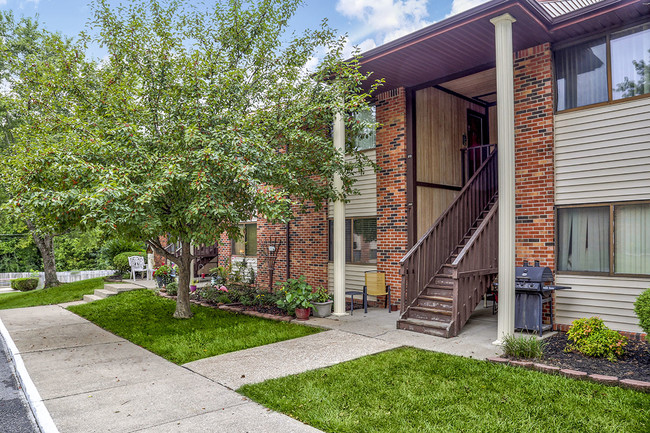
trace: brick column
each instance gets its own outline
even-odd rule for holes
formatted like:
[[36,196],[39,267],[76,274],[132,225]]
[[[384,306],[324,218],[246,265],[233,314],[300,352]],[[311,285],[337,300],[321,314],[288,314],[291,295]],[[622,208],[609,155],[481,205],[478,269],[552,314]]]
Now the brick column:
[[[552,71],[552,54],[549,43],[519,51],[515,55],[515,117],[516,187],[516,263],[520,266],[526,258],[532,266],[534,260],[540,260],[540,266],[554,267],[555,244],[554,181],[554,133]],[[555,308],[555,297],[551,305],[545,305],[544,312],[545,323],[549,323],[549,308]]]
[[399,88],[377,95],[376,114],[377,122],[381,125],[378,129],[376,135],[376,160],[380,170],[377,176],[377,242],[378,246],[377,269],[386,272],[386,283],[391,286],[391,303],[398,304],[401,297],[401,278],[399,274],[399,262],[407,251],[407,206],[406,183],[407,176],[406,163],[406,140],[405,136],[406,120],[406,98],[404,88]]
[[552,55],[549,44],[544,44],[515,53],[515,141],[516,163],[516,263],[520,266],[524,259],[532,260],[540,260],[540,266],[554,267],[554,232],[555,228],[554,209],[554,136],[552,73]]

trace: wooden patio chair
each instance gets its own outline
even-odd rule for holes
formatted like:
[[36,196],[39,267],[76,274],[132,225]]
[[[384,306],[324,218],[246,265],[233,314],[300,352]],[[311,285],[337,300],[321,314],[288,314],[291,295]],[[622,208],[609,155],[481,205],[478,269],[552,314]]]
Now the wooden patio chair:
[[381,271],[376,271],[366,271],[364,276],[365,280],[365,284],[362,291],[354,290],[346,291],[345,294],[351,297],[350,306],[350,314],[353,315],[354,305],[354,295],[362,295],[363,299],[364,313],[367,313],[367,295],[376,296],[386,296],[386,306],[390,314],[391,311],[390,304],[390,286],[385,284],[385,272]]

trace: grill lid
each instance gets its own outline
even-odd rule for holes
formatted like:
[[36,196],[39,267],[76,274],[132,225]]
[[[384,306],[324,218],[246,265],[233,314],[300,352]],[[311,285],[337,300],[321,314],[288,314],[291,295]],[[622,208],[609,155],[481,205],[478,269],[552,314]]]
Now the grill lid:
[[546,267],[521,266],[523,267],[515,267],[516,272],[515,275],[517,280],[521,280],[540,283],[551,282],[553,281],[553,274],[551,268]]

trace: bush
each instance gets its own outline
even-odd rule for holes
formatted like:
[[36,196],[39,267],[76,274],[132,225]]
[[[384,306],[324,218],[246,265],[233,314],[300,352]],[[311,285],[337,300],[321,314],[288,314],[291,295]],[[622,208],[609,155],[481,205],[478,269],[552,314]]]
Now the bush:
[[97,258],[99,269],[110,269],[113,265],[113,260],[119,253],[137,251],[141,252],[144,251],[144,243],[139,241],[129,241],[122,239],[117,239],[113,238],[105,242],[98,251],[98,258]]
[[621,335],[617,332],[606,327],[601,319],[597,317],[593,317],[574,320],[571,327],[567,333],[567,337],[572,344],[568,344],[565,351],[577,351],[587,356],[598,357],[605,357],[611,361],[616,361],[616,358],[623,355],[627,344],[627,338]]
[[39,280],[38,278],[33,278],[20,278],[11,280],[11,288],[15,290],[23,291],[27,291],[34,290],[38,286]]
[[647,289],[638,297],[634,304],[634,310],[639,320],[640,325],[643,330],[646,334],[646,338],[650,343],[650,289]]
[[534,336],[527,337],[510,335],[504,339],[503,346],[504,352],[506,356],[514,358],[540,358],[543,356],[543,352],[546,342],[538,339]]
[[172,281],[166,285],[166,291],[168,295],[175,296],[178,294],[178,284],[176,281]]
[[130,274],[131,269],[128,261],[128,257],[133,256],[141,256],[145,258],[145,262],[146,264],[147,254],[144,252],[124,252],[115,256],[113,260],[113,265],[119,274]]

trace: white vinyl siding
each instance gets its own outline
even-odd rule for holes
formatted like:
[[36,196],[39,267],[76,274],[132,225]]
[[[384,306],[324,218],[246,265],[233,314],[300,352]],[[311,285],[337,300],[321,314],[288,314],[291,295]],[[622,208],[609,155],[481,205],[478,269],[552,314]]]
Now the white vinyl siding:
[[635,200],[650,200],[650,98],[642,98],[619,103],[555,114],[555,159],[556,205],[563,205]]
[[556,322],[562,324],[570,324],[575,319],[594,316],[598,316],[605,321],[606,325],[612,329],[633,332],[643,332],[639,326],[637,318],[633,310],[633,304],[637,297],[646,289],[650,287],[650,279],[640,278],[621,278],[613,277],[564,275],[558,274],[555,281],[557,285],[570,286],[571,290],[556,291]]
[[[650,98],[642,98],[622,102],[555,114],[555,205],[593,204],[634,200],[650,200]],[[577,318],[599,316],[613,329],[642,333],[633,310],[633,304],[638,295],[650,286],[650,276],[633,278],[561,274],[556,275],[556,284],[570,286],[572,290],[558,291],[556,301],[557,323],[568,324]]]
[[[370,166],[364,168],[363,174],[359,174],[353,188],[358,190],[359,194],[353,195],[349,197],[349,201],[346,205],[346,218],[355,217],[376,216],[377,212],[376,174]],[[376,162],[376,151],[372,150],[365,153],[371,161]],[[328,218],[333,218],[333,206],[328,206]]]
[[[346,264],[345,286],[345,290],[355,290],[362,291],[365,284],[365,277],[364,275],[366,271],[376,271],[377,267],[374,265],[358,265]],[[332,263],[329,263],[328,270],[328,287],[333,288],[334,284],[334,267]]]

